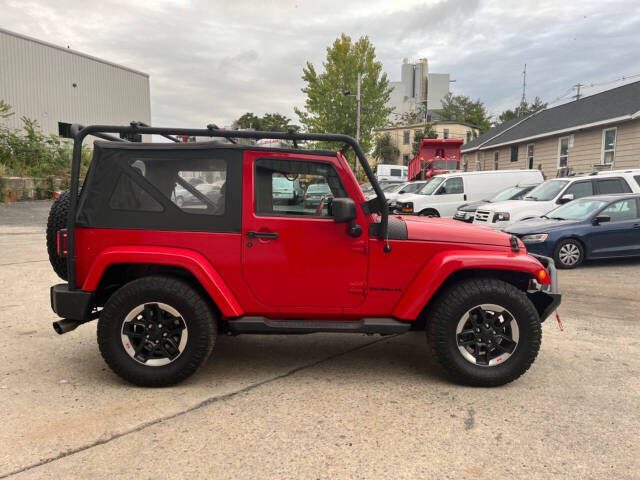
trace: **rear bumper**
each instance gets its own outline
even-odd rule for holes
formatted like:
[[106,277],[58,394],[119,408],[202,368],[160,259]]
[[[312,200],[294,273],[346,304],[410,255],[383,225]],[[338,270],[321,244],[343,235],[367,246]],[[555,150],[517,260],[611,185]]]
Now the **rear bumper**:
[[542,289],[536,290],[528,290],[527,295],[538,311],[541,323],[545,320],[557,309],[561,302],[561,294],[558,287],[557,272],[553,259],[548,257],[529,253],[544,266],[548,273],[551,281],[551,285],[545,285]]
[[84,321],[89,319],[92,308],[93,293],[80,290],[74,290],[70,291],[67,283],[53,285],[50,290],[51,309],[60,317],[73,320]]

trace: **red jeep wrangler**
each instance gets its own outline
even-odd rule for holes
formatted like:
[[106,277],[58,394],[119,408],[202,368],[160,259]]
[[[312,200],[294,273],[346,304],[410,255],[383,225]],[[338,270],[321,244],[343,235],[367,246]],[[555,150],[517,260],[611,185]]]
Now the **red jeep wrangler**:
[[[457,382],[491,387],[509,382],[523,374],[535,359],[541,340],[541,323],[561,303],[552,260],[532,257],[517,238],[486,228],[438,218],[389,216],[387,203],[358,143],[345,135],[223,131],[211,126],[205,130],[153,128],[134,123],[127,127],[73,125],[74,153],[70,191],[56,200],[50,214],[47,231],[48,248],[55,271],[68,282],[51,287],[51,308],[63,319],[53,324],[59,334],[98,318],[97,339],[104,360],[120,377],[142,386],[167,386],[188,378],[210,355],[217,334],[281,334],[326,332],[397,334],[412,330],[425,330],[435,357]],[[124,135],[158,134],[175,140],[175,135],[233,138],[273,138],[293,141],[295,149],[267,148],[216,141],[193,143],[129,143],[109,133]],[[366,202],[343,153],[352,147],[378,197]],[[93,160],[79,193],[80,152],[83,140],[88,134],[108,141],[95,141]],[[344,143],[340,152],[298,149],[298,140]],[[321,199],[304,199],[325,191]]]

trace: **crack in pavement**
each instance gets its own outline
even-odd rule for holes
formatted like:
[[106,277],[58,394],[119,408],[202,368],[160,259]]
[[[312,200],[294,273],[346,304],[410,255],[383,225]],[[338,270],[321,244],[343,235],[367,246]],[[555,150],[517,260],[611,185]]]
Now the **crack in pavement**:
[[39,260],[27,261],[20,262],[6,263],[0,263],[0,266],[8,266],[25,264],[36,263],[46,262],[49,260],[47,259],[43,260]]
[[262,386],[282,379],[293,375],[303,370],[314,367],[322,363],[339,357],[368,347],[375,344],[398,336],[398,334],[386,335],[381,338],[353,348],[343,351],[308,364],[297,367],[284,373],[247,386],[235,391],[226,394],[210,397],[186,409],[167,416],[148,421],[128,430],[114,434],[106,438],[98,440],[86,445],[78,447],[62,452],[57,455],[8,473],[0,475],[0,480],[25,472],[67,457],[108,443],[119,438],[141,431],[149,427],[177,418],[215,403],[225,401],[258,388]]

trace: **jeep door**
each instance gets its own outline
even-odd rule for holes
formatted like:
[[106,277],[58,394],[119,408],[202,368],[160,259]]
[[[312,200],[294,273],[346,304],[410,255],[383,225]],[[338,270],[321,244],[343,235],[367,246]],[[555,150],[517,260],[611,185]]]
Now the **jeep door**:
[[[367,253],[368,225],[359,205],[357,222],[363,227],[363,234],[355,239],[348,234],[348,224],[336,223],[330,215],[328,205],[332,198],[349,196],[339,173],[336,158],[256,152],[245,152],[244,178],[254,180],[244,182],[242,268],[244,278],[254,296],[260,303],[286,311],[295,311],[295,308],[317,307],[325,311],[360,305],[365,298],[368,260]],[[284,179],[279,181],[299,182],[305,194],[311,185],[320,185],[310,190],[330,191],[321,201],[305,202],[302,197],[298,202],[282,201],[272,192],[273,177]]]

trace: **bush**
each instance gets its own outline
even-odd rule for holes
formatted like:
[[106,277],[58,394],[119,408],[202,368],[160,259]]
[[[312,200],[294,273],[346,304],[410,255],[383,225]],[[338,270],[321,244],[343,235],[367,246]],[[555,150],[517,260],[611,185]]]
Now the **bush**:
[[[0,176],[57,177],[68,179],[70,175],[73,146],[72,141],[65,140],[55,135],[45,136],[36,121],[22,116],[23,129],[11,129],[0,123]],[[85,173],[91,158],[91,150],[83,146],[81,169],[81,177]],[[0,99],[0,120],[5,119],[13,115],[11,108]]]

